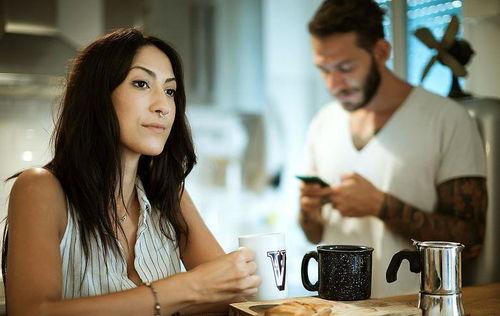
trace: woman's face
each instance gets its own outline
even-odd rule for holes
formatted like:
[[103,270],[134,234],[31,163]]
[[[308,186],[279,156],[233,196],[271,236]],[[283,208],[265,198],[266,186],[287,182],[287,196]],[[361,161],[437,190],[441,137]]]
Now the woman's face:
[[126,78],[112,93],[111,98],[118,118],[120,129],[120,142],[124,155],[157,155],[162,152],[175,118],[176,110],[174,99],[176,88],[176,82],[170,60],[161,50],[154,46],[143,46],[136,53]]

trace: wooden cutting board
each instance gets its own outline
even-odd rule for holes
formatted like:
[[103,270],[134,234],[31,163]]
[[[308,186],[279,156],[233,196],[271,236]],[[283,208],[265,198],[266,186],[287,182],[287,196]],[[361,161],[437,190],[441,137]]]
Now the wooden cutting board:
[[332,311],[331,316],[338,316],[342,315],[347,316],[351,315],[368,316],[381,316],[385,315],[398,316],[418,316],[422,315],[422,311],[411,303],[385,301],[381,299],[373,299],[349,302],[342,302],[325,300],[318,297],[299,297],[282,300],[261,302],[257,301],[250,301],[239,303],[230,304],[229,316],[263,316],[266,310],[281,303],[289,301],[296,301],[315,304],[330,304]]

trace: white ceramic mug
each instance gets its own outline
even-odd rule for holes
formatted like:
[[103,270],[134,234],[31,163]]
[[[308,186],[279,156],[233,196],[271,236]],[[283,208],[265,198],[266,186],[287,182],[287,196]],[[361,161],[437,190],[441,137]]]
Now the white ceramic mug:
[[256,274],[262,278],[262,282],[258,288],[258,293],[248,298],[251,300],[275,300],[287,298],[286,271],[286,257],[285,238],[283,233],[265,233],[259,234],[239,236],[239,246],[248,248],[254,251],[257,268]]

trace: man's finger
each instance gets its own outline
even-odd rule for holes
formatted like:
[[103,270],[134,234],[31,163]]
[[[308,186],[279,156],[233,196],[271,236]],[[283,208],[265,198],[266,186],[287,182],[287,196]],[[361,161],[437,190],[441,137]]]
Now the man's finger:
[[301,195],[306,196],[318,197],[323,196],[327,194],[329,194],[330,188],[322,188],[318,186],[319,187],[313,188],[301,188]]
[[330,202],[332,203],[332,207],[335,208],[339,205],[341,198],[339,194],[337,193],[332,193],[330,196]]
[[345,173],[341,174],[340,178],[341,182],[343,182],[349,179],[354,179],[357,174],[353,172],[348,172],[350,173]]
[[342,189],[342,185],[335,185],[330,188],[330,195],[335,196],[339,195],[340,194],[341,194]]
[[305,196],[301,198],[301,206],[304,208],[316,208],[320,206],[321,206],[321,202],[319,198],[312,198]]
[[321,186],[319,184],[315,183],[309,183],[301,182],[300,187],[301,189],[312,190],[321,188]]

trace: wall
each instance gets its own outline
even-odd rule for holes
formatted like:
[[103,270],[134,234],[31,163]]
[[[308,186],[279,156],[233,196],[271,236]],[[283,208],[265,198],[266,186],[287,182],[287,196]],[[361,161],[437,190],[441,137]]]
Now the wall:
[[[2,95],[0,99],[0,177],[0,216],[1,220],[7,215],[7,198],[13,181],[4,182],[5,179],[15,173],[32,166],[41,166],[47,162],[51,155],[49,144],[50,135],[53,128],[53,115],[57,103],[55,98],[41,98],[35,95],[9,96]],[[0,229],[3,231],[3,222]]]

